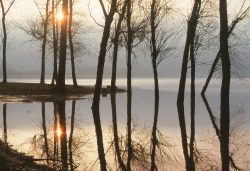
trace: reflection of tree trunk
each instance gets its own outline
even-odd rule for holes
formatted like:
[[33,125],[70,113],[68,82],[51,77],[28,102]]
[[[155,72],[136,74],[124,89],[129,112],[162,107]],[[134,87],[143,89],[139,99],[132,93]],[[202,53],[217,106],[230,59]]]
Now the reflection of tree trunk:
[[66,129],[66,125],[65,108],[65,101],[59,101],[61,102],[56,102],[56,105],[58,105],[59,119],[60,128],[61,132],[60,141],[61,139],[61,158],[63,169],[64,170],[68,170],[67,157],[67,144]]
[[155,104],[154,119],[152,133],[152,143],[153,147],[152,145],[151,160],[151,171],[155,170],[156,169],[157,171],[156,163],[155,165],[155,160],[156,146],[158,142],[156,134],[157,132],[157,124],[158,118],[159,102],[159,91],[158,78],[156,62],[155,60],[153,63],[154,76],[155,88]]
[[45,109],[45,102],[42,102],[42,125],[44,133],[44,141],[45,147],[44,145],[45,149],[45,152],[47,156],[47,163],[49,163],[49,159],[48,144],[47,135],[46,124]]
[[48,17],[49,13],[48,15],[49,0],[47,0],[46,5],[46,17],[44,21],[44,29],[43,36],[42,51],[42,57],[41,72],[41,76],[40,83],[43,84],[45,83],[45,53],[46,49],[47,35],[48,19],[49,15]]
[[112,64],[112,70],[111,87],[111,91],[116,91],[116,80],[117,64],[117,60],[119,44],[119,38],[120,34],[121,24],[125,15],[127,3],[127,0],[126,0],[124,4],[122,9],[122,13],[119,15],[119,19],[117,24],[115,32],[114,45],[113,59]]
[[101,124],[99,109],[99,106],[96,110],[96,108],[92,108],[93,116],[95,127],[97,140],[98,152],[100,161],[101,169],[102,171],[105,170],[106,170],[106,162],[104,150],[103,141],[102,131]]
[[132,101],[132,97],[131,78],[131,65],[132,47],[132,37],[133,35],[131,27],[131,0],[128,0],[127,13],[127,26],[128,32],[127,51],[127,123],[128,149],[127,169],[129,171],[131,170],[130,162],[131,162],[132,154],[131,133],[132,135],[131,128],[131,123],[132,119],[131,115]]
[[[206,107],[210,117],[210,119],[215,130],[217,136],[219,140],[220,142],[221,140],[219,139],[221,139],[220,135],[220,131],[215,121],[215,118],[208,102],[205,95],[203,95],[205,94],[201,95],[204,103]],[[235,163],[232,157],[233,156],[229,156],[229,161],[230,159],[231,166],[237,170],[239,170],[239,171],[243,169],[238,168]]]
[[67,28],[68,4],[68,0],[63,0],[62,7],[62,13],[64,17],[61,22],[61,29],[60,46],[60,53],[59,68],[56,87],[58,91],[64,91],[65,89],[65,82],[66,58],[67,52],[66,54],[67,46]]
[[227,1],[225,0],[220,0],[220,25],[221,23],[220,32],[220,45],[221,53],[222,71],[222,75],[221,96],[221,111],[220,123],[221,141],[220,145],[221,149],[222,169],[222,171],[228,171],[229,169],[229,140],[230,118],[230,104],[229,100],[230,96],[230,87],[231,67],[229,54],[228,49],[228,30],[227,5]]
[[190,96],[191,100],[190,106],[191,112],[191,127],[190,144],[190,164],[191,170],[195,171],[194,156],[194,151],[195,133],[195,63],[194,46],[194,41],[193,41],[190,46],[190,52],[191,70],[191,98]]
[[2,20],[3,36],[2,42],[3,44],[3,63],[2,61],[3,69],[3,83],[7,83],[7,78],[6,63],[6,55],[7,39],[7,34],[6,27],[5,18],[6,14],[4,9],[3,0],[0,1],[1,2],[2,16]]
[[188,22],[188,26],[186,42],[183,57],[182,67],[178,93],[177,104],[178,113],[179,117],[179,121],[181,132],[183,151],[186,164],[186,170],[191,170],[191,168],[192,164],[191,164],[188,152],[188,148],[187,137],[185,120],[184,103],[185,93],[185,89],[187,70],[188,57],[190,45],[194,40],[196,29],[201,2],[201,0],[195,0],[191,17],[189,21]]
[[74,170],[73,164],[73,160],[72,147],[73,138],[74,126],[75,110],[76,101],[74,99],[72,102],[72,108],[71,123],[71,129],[69,139],[69,161],[71,169],[72,170]]
[[[54,58],[54,62],[53,67],[54,67],[53,71],[53,75],[51,84],[54,85],[57,80],[57,61],[58,45],[58,22],[55,16],[55,5],[54,0],[52,0],[52,17],[53,33],[53,46]],[[57,5],[56,7],[56,15],[57,13]],[[56,4],[57,4],[57,0],[56,0]]]
[[7,118],[6,120],[7,116],[6,118],[7,108],[7,104],[3,104],[3,119],[4,133],[4,142],[7,143]]
[[57,106],[55,102],[54,103],[53,101],[54,109],[54,162],[57,161],[58,161],[58,140],[59,142],[57,134],[58,124],[58,110],[59,112],[58,105]]
[[115,144],[115,148],[119,164],[119,165],[123,171],[127,170],[126,169],[126,168],[121,158],[120,150],[119,145],[119,139],[118,134],[117,121],[116,106],[116,94],[114,93],[115,94],[111,94],[111,100],[112,114],[113,128],[114,140]]
[[71,56],[71,61],[72,75],[73,83],[74,87],[77,87],[77,83],[75,69],[75,61],[74,57],[75,59],[74,52],[73,40],[72,33],[72,27],[73,11],[73,0],[70,0],[70,5],[69,3],[70,8],[69,17],[69,30],[68,28],[69,41]]

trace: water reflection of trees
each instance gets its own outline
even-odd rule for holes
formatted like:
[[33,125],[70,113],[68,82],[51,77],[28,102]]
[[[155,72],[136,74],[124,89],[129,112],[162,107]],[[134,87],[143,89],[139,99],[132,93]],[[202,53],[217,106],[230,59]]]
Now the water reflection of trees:
[[[245,162],[249,155],[249,133],[245,132],[243,127],[244,123],[244,118],[240,117],[245,113],[243,106],[239,106],[241,107],[231,107],[231,111],[230,118],[231,122],[230,129],[230,142],[229,144],[230,148],[229,159],[231,168],[235,169],[236,170],[246,170],[241,167],[238,166],[244,164],[244,160]],[[221,136],[219,126],[219,119],[215,116],[215,112],[213,112],[205,95],[203,93],[202,98],[205,105],[211,121],[211,123],[214,129],[217,138],[217,142],[221,142]],[[211,163],[212,159],[207,157],[206,162],[203,163],[210,163],[210,168],[212,165],[217,171],[220,167],[220,163],[214,161],[219,161],[214,159],[213,165]],[[210,137],[213,141],[212,144],[214,145],[216,144],[216,140],[214,136]],[[209,155],[214,157],[215,159],[215,154],[211,154]],[[203,168],[208,167],[209,167],[208,165],[202,166]],[[209,141],[209,138],[206,138],[206,141]],[[248,165],[247,168],[249,167]]]
[[[53,120],[52,122],[46,117],[45,106],[45,102],[42,102],[42,133],[36,135],[23,144],[30,144],[29,154],[36,156],[36,161],[41,162],[45,162],[51,167],[58,170],[75,170],[80,164],[79,162],[82,158],[84,152],[80,149],[85,146],[88,141],[89,141],[88,137],[85,132],[80,129],[75,131],[75,109],[76,101],[72,101],[72,111],[70,119],[71,120],[70,131],[69,136],[67,136],[67,130],[70,130],[66,126],[65,100],[60,102],[53,102],[54,110]],[[81,163],[81,168],[84,168],[84,163]],[[48,123],[53,123],[53,125],[49,125]]]

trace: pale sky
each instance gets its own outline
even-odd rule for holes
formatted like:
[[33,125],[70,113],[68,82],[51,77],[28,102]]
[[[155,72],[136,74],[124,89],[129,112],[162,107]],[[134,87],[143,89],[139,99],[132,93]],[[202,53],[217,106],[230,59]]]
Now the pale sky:
[[[8,21],[8,37],[7,66],[7,72],[9,75],[24,76],[28,73],[40,75],[41,59],[41,49],[39,43],[29,42],[30,38],[24,32],[17,28],[15,24],[9,24],[14,21],[20,24],[25,23],[25,17],[30,16],[34,17],[39,15],[37,8],[33,1],[34,0],[24,0],[26,1],[16,0],[16,1],[7,19]],[[89,16],[88,6],[89,0],[84,0],[78,7],[77,11],[80,13],[86,13],[87,19],[82,22],[91,30],[82,40],[87,46],[89,50],[88,54],[84,54],[81,58],[77,59],[77,75],[89,75],[95,79],[97,61],[99,46],[102,34],[102,28],[96,25]],[[175,53],[174,58],[167,59],[160,64],[159,68],[159,77],[178,77],[180,72],[182,54],[186,32],[185,28],[186,24],[184,16],[180,21],[183,25],[183,29],[182,36],[179,41],[179,46]],[[138,57],[133,64],[133,74],[137,77],[152,77],[152,68],[149,53],[143,54],[139,48]],[[126,75],[126,53],[123,49],[119,54],[118,65],[118,74],[121,78]],[[175,0],[176,8],[184,15],[188,15],[191,8],[191,1],[185,0]],[[90,7],[96,20],[102,24],[102,11],[98,2],[98,0],[91,0],[91,4]],[[231,0],[228,8],[231,10],[229,16],[233,17],[236,10],[239,9],[241,0]],[[51,54],[46,59],[46,75],[49,79],[51,77],[53,64]],[[217,49],[200,57],[199,58],[200,62],[209,61],[214,58],[217,51]],[[107,77],[111,72],[111,61],[109,57],[110,53],[107,53],[105,72]],[[250,18],[240,26],[240,30],[247,31],[248,29],[248,36],[250,37],[249,33],[250,23]],[[250,66],[249,57],[250,49],[247,54],[243,55],[244,62],[243,63]],[[2,56],[1,54],[0,63],[1,64],[0,71],[0,80],[2,77]],[[250,77],[250,72],[249,67],[246,67],[246,77]],[[197,75],[206,75],[206,70],[202,69]],[[70,75],[70,65],[69,61],[67,65],[68,71],[68,75]],[[44,0],[39,1],[44,2]]]

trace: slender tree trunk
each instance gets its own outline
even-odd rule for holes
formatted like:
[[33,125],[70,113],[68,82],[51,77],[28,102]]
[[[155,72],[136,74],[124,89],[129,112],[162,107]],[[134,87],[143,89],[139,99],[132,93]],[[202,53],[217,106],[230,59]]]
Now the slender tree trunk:
[[131,169],[131,165],[132,153],[132,145],[131,134],[132,134],[131,130],[132,114],[131,109],[132,111],[132,93],[131,76],[132,66],[131,62],[132,52],[132,45],[133,41],[132,39],[133,35],[131,27],[131,0],[128,0],[127,13],[127,26],[128,32],[127,51],[127,130],[128,142],[127,147],[128,145],[128,153],[127,166],[127,170],[130,171]]
[[73,137],[74,129],[75,113],[75,108],[76,102],[74,99],[72,102],[72,108],[71,123],[71,129],[69,139],[69,159],[70,167],[72,171],[74,170],[73,163],[73,156],[72,147]]
[[[221,51],[219,48],[219,51],[218,51],[214,61],[210,70],[209,74],[207,78],[204,86],[203,87],[201,94],[204,95],[207,89],[209,84],[214,72],[215,72],[215,69],[221,56]],[[240,18],[236,18],[232,23],[230,28],[228,32],[228,38],[229,38],[237,24],[241,21]]]
[[3,56],[3,83],[7,83],[7,71],[6,67],[7,69],[6,64],[6,55],[7,39],[7,33],[6,28],[5,17],[6,15],[3,3],[3,1],[1,0],[0,3],[1,3],[2,15],[2,21],[3,37],[2,41],[3,45],[3,52],[2,50]]
[[67,150],[67,140],[66,129],[66,125],[65,108],[65,101],[59,101],[61,102],[56,102],[56,105],[58,105],[59,112],[58,110],[59,116],[59,121],[61,133],[60,139],[61,141],[61,158],[63,170],[68,170],[68,165],[67,161],[68,163]]
[[155,105],[154,118],[152,132],[152,142],[151,161],[151,171],[157,170],[157,167],[155,163],[155,160],[156,146],[158,142],[156,133],[157,133],[158,112],[159,108],[159,86],[158,81],[157,64],[156,65],[158,54],[156,46],[156,29],[157,27],[155,23],[156,12],[155,9],[156,0],[153,0],[151,6],[151,39],[152,49],[151,54],[153,70],[154,79],[155,101]]
[[97,138],[97,142],[99,158],[100,160],[101,170],[104,171],[106,170],[106,162],[103,144],[102,130],[101,125],[99,108],[101,89],[102,85],[103,73],[104,66],[106,54],[106,49],[110,33],[110,29],[114,14],[116,10],[116,6],[117,0],[112,0],[112,2],[109,15],[108,13],[107,15],[105,10],[105,23],[104,30],[101,43],[99,56],[98,59],[97,74],[96,79],[95,90],[92,105],[92,110],[95,126]]
[[47,132],[46,125],[45,110],[45,102],[42,102],[42,124],[44,135],[44,142],[45,152],[47,156],[47,165],[49,162],[49,156],[48,147]]
[[117,121],[116,104],[116,93],[112,93],[111,96],[111,101],[112,113],[113,129],[114,139],[115,145],[115,149],[119,164],[119,165],[122,170],[122,171],[126,171],[126,167],[123,162],[121,158],[121,155],[119,145],[119,138],[118,134]]
[[222,71],[222,76],[221,97],[221,113],[220,124],[221,140],[220,145],[221,149],[222,171],[229,171],[229,140],[230,118],[230,104],[229,100],[230,96],[230,89],[231,67],[229,54],[228,49],[228,27],[227,6],[227,1],[225,0],[220,0],[220,25],[221,23],[220,32],[220,47],[221,51]]
[[194,151],[195,133],[195,63],[194,46],[194,42],[192,42],[190,46],[190,52],[191,70],[191,91],[190,95],[191,100],[190,104],[191,114],[191,128],[190,145],[190,151],[189,149],[190,155],[190,160],[191,170],[195,171],[194,156]]
[[119,16],[119,18],[116,29],[115,33],[114,44],[113,60],[112,63],[112,69],[111,86],[111,91],[114,92],[116,91],[116,82],[117,66],[117,61],[119,45],[119,38],[120,34],[121,24],[125,15],[127,4],[127,0],[124,3],[122,10],[122,12]]
[[187,134],[186,131],[185,114],[184,107],[185,89],[187,70],[188,57],[190,45],[194,40],[199,13],[200,10],[201,0],[195,0],[195,2],[193,8],[191,17],[188,23],[187,35],[186,42],[184,50],[182,66],[181,72],[181,76],[179,86],[177,101],[177,107],[179,119],[179,122],[181,130],[182,143],[184,156],[186,164],[186,169],[187,171],[191,171],[191,164],[188,152]]
[[7,143],[7,118],[6,120],[7,116],[6,118],[7,114],[6,116],[7,112],[7,104],[3,104],[3,119],[4,133],[4,142]]
[[41,74],[40,83],[43,84],[45,83],[45,55],[46,49],[47,35],[48,19],[49,15],[48,17],[49,13],[48,15],[49,0],[47,0],[46,5],[46,17],[44,21],[44,29],[43,36],[42,51],[41,69]]
[[[53,71],[53,75],[51,84],[54,85],[56,81],[57,84],[57,63],[58,47],[58,22],[55,16],[55,1],[53,0],[52,1],[52,17],[53,33],[53,52],[54,58]],[[56,7],[56,15],[57,13],[57,5]],[[57,0],[56,1],[56,5],[57,4]]]
[[72,76],[74,88],[75,87],[79,86],[77,84],[77,82],[75,70],[74,51],[73,39],[72,34],[72,27],[73,11],[73,0],[70,0],[70,5],[69,3],[70,8],[69,17],[69,27],[68,31],[69,39],[70,50],[71,56],[71,60]]
[[62,9],[63,18],[61,22],[61,29],[60,46],[60,53],[59,66],[59,70],[57,78],[58,80],[57,79],[56,89],[59,91],[64,91],[65,89],[65,81],[66,63],[66,58],[67,52],[66,54],[67,46],[67,28],[68,4],[68,0],[63,0]]
[[104,30],[100,47],[100,50],[98,60],[97,72],[95,88],[94,96],[92,106],[92,111],[95,107],[99,112],[99,105],[101,90],[102,85],[103,73],[104,66],[106,54],[106,49],[110,33],[110,29],[113,18],[114,15],[116,10],[116,6],[117,0],[112,0],[112,2],[109,15],[105,16],[106,18],[105,23]]

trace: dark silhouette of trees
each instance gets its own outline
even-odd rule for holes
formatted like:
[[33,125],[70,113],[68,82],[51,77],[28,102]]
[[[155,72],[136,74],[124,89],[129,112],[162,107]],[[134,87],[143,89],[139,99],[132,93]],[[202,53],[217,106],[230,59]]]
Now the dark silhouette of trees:
[[7,74],[6,59],[7,55],[6,57],[7,45],[7,35],[6,20],[6,16],[11,8],[15,1],[15,0],[10,1],[9,5],[6,9],[5,5],[7,4],[4,4],[3,0],[0,0],[2,13],[2,21],[3,37],[2,41],[3,45],[3,52],[2,50],[3,58],[3,83],[7,83]]
[[73,13],[73,0],[70,0],[69,7],[70,11],[69,12],[69,26],[68,31],[69,39],[70,53],[71,57],[70,60],[71,58],[71,62],[72,74],[74,88],[75,87],[79,86],[77,84],[75,69],[74,52],[73,38],[72,35],[72,29]]
[[192,156],[188,155],[194,152],[192,151],[188,152],[187,134],[186,129],[185,118],[184,103],[185,89],[187,70],[187,66],[189,53],[192,53],[193,48],[192,44],[194,44],[194,41],[199,14],[201,6],[201,0],[195,0],[190,19],[188,20],[188,24],[186,41],[183,56],[181,75],[179,86],[177,101],[177,107],[179,119],[179,122],[181,130],[182,143],[184,156],[186,164],[186,170],[188,171],[195,170],[195,165],[193,160],[191,160]]
[[60,52],[59,65],[59,69],[57,79],[56,90],[60,91],[64,91],[65,89],[65,80],[66,64],[67,46],[67,35],[68,17],[68,0],[63,0],[62,7],[62,12],[63,18],[61,21],[61,28],[60,45]]
[[3,120],[4,134],[3,132],[4,136],[4,142],[7,143],[7,114],[6,116],[7,112],[7,104],[3,104]]
[[58,35],[59,37],[58,28],[58,21],[56,16],[55,18],[55,14],[59,13],[58,12],[58,8],[57,5],[56,6],[54,5],[58,3],[57,2],[57,0],[52,0],[52,22],[53,34],[52,38],[53,36],[53,54],[54,58],[53,63],[53,75],[51,84],[54,86],[54,85],[57,81],[57,64],[58,48]]
[[221,114],[220,123],[220,129],[221,137],[220,141],[221,153],[222,167],[222,171],[229,171],[229,140],[230,118],[230,104],[229,100],[230,96],[230,86],[231,70],[231,66],[229,54],[228,49],[228,27],[227,6],[227,1],[225,0],[220,0],[220,47],[221,53],[222,71],[222,75],[221,96],[221,106],[220,110]]
[[128,146],[128,151],[127,166],[127,170],[130,171],[131,169],[131,164],[130,164],[132,156],[133,151],[132,150],[131,134],[132,134],[131,130],[132,114],[131,110],[132,106],[132,93],[131,76],[132,66],[131,61],[132,53],[133,35],[131,25],[131,17],[132,13],[131,8],[132,3],[131,0],[128,0],[127,9],[127,49],[127,136],[128,142],[127,140]]
[[100,49],[98,60],[97,73],[96,79],[95,90],[92,105],[92,109],[95,126],[96,130],[99,159],[100,159],[101,170],[106,170],[106,162],[103,144],[103,140],[102,133],[100,117],[99,108],[101,90],[102,84],[103,74],[103,70],[105,61],[106,53],[106,49],[108,41],[110,34],[110,29],[114,14],[115,14],[117,7],[117,0],[112,0],[109,13],[108,14],[106,10],[102,0],[100,0],[100,4],[102,8],[105,19],[105,23],[104,28]]
[[121,152],[119,144],[120,143],[120,139],[118,135],[117,120],[116,103],[116,93],[113,93],[109,96],[111,96],[111,102],[112,114],[113,130],[114,141],[115,145],[115,149],[119,165],[122,170],[122,171],[126,171],[126,167],[123,161],[122,162]]
[[42,102],[42,124],[44,135],[43,133],[44,141],[44,145],[45,151],[47,158],[47,164],[49,164],[49,150],[48,143],[47,132],[46,123],[45,108],[45,102]]
[[45,53],[46,49],[47,35],[48,24],[49,16],[49,5],[50,1],[48,0],[46,1],[46,5],[45,12],[46,10],[45,19],[43,19],[43,23],[44,27],[42,28],[44,28],[43,32],[43,36],[42,39],[43,37],[42,48],[42,53],[41,68],[41,74],[40,83],[43,84],[45,83]]
[[117,65],[117,61],[119,45],[119,39],[121,32],[121,28],[122,22],[124,18],[126,11],[127,4],[127,0],[126,0],[123,5],[121,13],[119,13],[119,18],[115,29],[115,33],[113,42],[114,46],[113,55],[112,68],[111,85],[111,90],[112,92],[116,91],[116,81]]
[[69,139],[69,145],[68,143],[69,149],[69,158],[70,170],[74,170],[73,159],[73,153],[72,148],[73,138],[74,130],[75,114],[75,110],[76,102],[74,99],[72,102],[72,106],[71,121],[71,127]]
[[[243,9],[246,3],[246,0],[243,1],[242,5],[235,18],[232,22],[229,28],[228,33],[228,39],[229,39],[236,27],[242,21],[248,16],[250,10],[250,6],[248,6],[244,11]],[[205,83],[202,89],[201,94],[203,94],[204,95],[207,89],[214,72],[215,72],[216,68],[217,65],[221,56],[221,50],[219,49],[212,65],[209,73]]]

